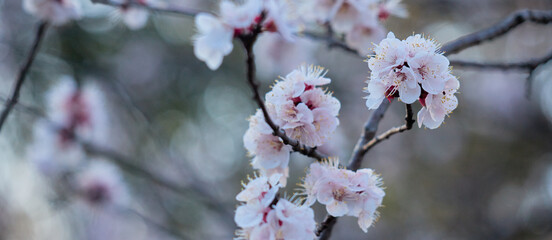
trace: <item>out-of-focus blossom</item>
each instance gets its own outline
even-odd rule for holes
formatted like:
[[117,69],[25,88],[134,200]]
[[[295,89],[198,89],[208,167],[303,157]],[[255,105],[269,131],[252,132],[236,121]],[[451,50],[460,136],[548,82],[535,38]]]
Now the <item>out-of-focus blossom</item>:
[[261,176],[249,182],[244,190],[238,194],[237,199],[246,203],[237,208],[235,216],[235,222],[241,229],[237,231],[238,239],[249,239],[253,240],[270,239],[315,239],[314,231],[316,226],[312,209],[305,205],[298,205],[285,199],[277,198],[276,193],[280,186],[277,182],[278,175],[269,179],[267,177]]
[[327,140],[337,127],[339,123],[337,116],[340,108],[340,103],[335,97],[316,86],[321,86],[330,83],[331,79],[324,77],[325,73],[324,68],[304,65],[298,69],[293,71],[274,85],[272,90],[266,94],[266,101],[270,114],[278,125],[284,129],[287,135],[298,140],[302,143],[312,147],[321,145]]
[[381,2],[380,2],[377,9],[378,13],[377,15],[380,21],[381,20],[385,20],[391,16],[395,16],[401,18],[406,18],[410,15],[409,14],[405,6],[400,2],[403,0],[389,0]]
[[381,181],[378,175],[375,174],[372,169],[361,169],[354,172],[350,170],[344,169],[338,167],[339,163],[337,159],[330,159],[322,163],[317,162],[312,164],[303,184],[306,199],[305,203],[310,206],[317,200],[322,204],[326,205],[326,209],[330,215],[338,217],[347,215],[358,217],[358,223],[362,230],[366,232],[376,218],[377,214],[376,210],[381,204],[385,194],[381,186]]
[[137,30],[143,28],[147,23],[149,17],[149,13],[147,9],[136,7],[128,6],[130,7],[120,8],[118,11],[122,18],[122,20],[129,29],[133,30]]
[[348,46],[352,48],[357,50],[361,55],[367,55],[371,53],[371,48],[373,47],[373,43],[379,41],[384,38],[385,34],[385,29],[379,24],[374,21],[368,21],[364,22],[358,22],[352,26],[345,36],[345,40]]
[[420,35],[414,35],[402,41],[397,39],[391,31],[387,36],[375,49],[375,55],[368,60],[368,65],[371,71],[370,79],[367,90],[369,94],[366,103],[367,107],[371,109],[377,108],[385,98],[390,100],[396,97],[403,102],[410,104],[419,99],[424,107],[417,116],[423,118],[418,122],[432,129],[438,127],[446,115],[456,108],[457,100],[454,94],[459,86],[458,80],[450,73],[448,59],[440,53],[437,44],[431,40],[424,38]]
[[256,56],[255,60],[257,67],[257,72],[267,79],[272,79],[282,73],[291,71],[301,64],[306,62],[316,64],[316,60],[314,55],[318,43],[306,38],[298,38],[291,42],[288,41],[279,34],[262,34],[257,40],[254,49]]
[[108,119],[102,94],[98,88],[94,85],[85,85],[79,90],[73,79],[67,77],[63,77],[60,82],[49,91],[47,95],[47,112],[48,120],[39,120],[33,129],[34,133],[33,143],[28,148],[28,156],[33,163],[37,164],[39,170],[48,176],[54,177],[59,173],[67,171],[82,163],[85,155],[80,145],[75,140],[76,138],[93,143],[100,144],[105,144],[109,138],[108,133]]
[[299,15],[307,22],[315,22],[319,24],[326,24],[330,26],[332,30],[339,34],[344,34],[348,46],[365,55],[371,52],[372,42],[378,42],[383,39],[385,30],[380,21],[386,20],[391,15],[404,18],[408,16],[406,9],[400,2],[402,0],[377,1],[379,0],[306,0],[300,2],[299,11]]
[[23,0],[23,8],[29,13],[37,17],[42,20],[47,21],[55,25],[61,25],[73,20],[81,18],[81,8],[79,0]]
[[220,16],[216,16],[206,13],[201,13],[196,16],[195,22],[198,29],[198,34],[194,36],[194,52],[197,58],[207,63],[208,67],[212,70],[216,70],[221,65],[223,57],[229,54],[233,50],[232,38],[246,35],[251,33],[255,27],[259,26],[262,31],[278,32],[286,39],[291,40],[298,29],[296,23],[291,16],[287,2],[282,0],[247,0],[243,4],[238,5],[230,1],[222,1],[220,4]]
[[83,171],[77,174],[77,191],[85,202],[94,207],[101,206],[105,207],[114,206],[120,207],[128,205],[129,199],[128,190],[120,172],[118,168],[110,163],[99,159],[92,159],[89,164]]
[[289,159],[290,156],[291,146],[285,145],[279,137],[273,135],[272,130],[265,121],[262,111],[259,109],[254,116],[249,119],[250,123],[249,128],[246,132],[243,138],[245,146],[249,153],[255,156],[252,161],[253,167],[260,170],[265,176],[271,176],[274,174],[281,174],[283,184],[285,185],[287,176]]

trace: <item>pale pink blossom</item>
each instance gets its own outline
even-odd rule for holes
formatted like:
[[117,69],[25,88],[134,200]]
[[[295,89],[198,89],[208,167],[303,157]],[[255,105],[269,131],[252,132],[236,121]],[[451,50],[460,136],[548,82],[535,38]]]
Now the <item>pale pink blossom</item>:
[[278,199],[276,204],[266,207],[262,207],[257,203],[243,205],[239,206],[236,212],[236,224],[243,229],[238,230],[238,239],[257,240],[263,240],[272,239],[277,240],[281,239],[292,240],[302,240],[315,239],[315,233],[316,223],[314,219],[314,213],[312,209],[304,205],[298,205],[285,199]]
[[456,77],[449,74],[445,77],[448,79],[445,85],[444,91],[437,94],[422,94],[420,101],[423,107],[417,114],[419,128],[422,124],[428,128],[433,129],[439,127],[444,120],[446,116],[452,112],[458,106],[458,101],[455,95],[454,95],[459,87],[459,82]]
[[249,117],[249,128],[243,136],[244,145],[250,154],[255,156],[252,161],[252,164],[255,169],[259,169],[263,175],[270,176],[277,174],[281,175],[282,179],[282,184],[285,185],[287,177],[290,153],[292,149],[290,145],[285,145],[279,137],[272,135],[273,131],[265,121],[262,111],[259,109],[254,116]]
[[[444,117],[441,112],[449,112],[456,107],[456,99],[451,91],[447,91],[445,86],[451,77],[449,67],[449,61],[444,55],[440,53],[438,45],[432,40],[424,38],[420,35],[413,35],[402,41],[398,39],[390,32],[387,37],[375,48],[375,55],[368,60],[368,65],[371,71],[370,81],[368,83],[367,91],[369,95],[366,102],[367,107],[371,109],[377,108],[385,98],[391,99],[397,97],[404,103],[410,104],[419,99],[426,99],[426,95],[430,93],[429,102],[436,97],[432,95],[448,95],[446,96],[449,111],[442,111],[430,119],[426,117],[424,121],[432,128],[438,126]],[[420,116],[426,116],[426,109],[423,109]]]
[[34,15],[40,19],[49,22],[54,25],[61,25],[73,20],[81,18],[81,6],[79,0],[23,0],[23,8],[29,13]]
[[295,39],[295,35],[299,30],[298,21],[293,15],[290,11],[290,7],[288,1],[284,0],[265,0],[265,10],[267,14],[265,21],[263,23],[263,27],[265,31],[273,32],[277,32],[288,41],[291,41]]
[[303,65],[297,71],[296,69],[274,85],[272,90],[266,94],[266,103],[270,113],[273,117],[275,121],[286,133],[290,137],[298,140],[302,143],[312,147],[321,145],[329,138],[336,128],[339,123],[337,117],[340,107],[340,102],[330,94],[316,87],[327,84],[332,80],[324,77],[325,73],[323,68]]
[[218,18],[208,13],[199,13],[194,20],[199,33],[194,36],[194,53],[196,57],[202,61],[204,61],[211,70],[216,70],[222,63],[223,58],[231,52],[233,48],[232,40],[234,35],[234,29],[226,25]]
[[355,172],[345,169],[339,168],[339,163],[337,159],[330,159],[321,163],[316,162],[312,164],[302,186],[305,188],[304,193],[306,196],[305,205],[312,205],[315,200],[325,205],[329,214],[336,217],[343,216],[353,216],[358,217],[358,223],[362,230],[366,232],[368,228],[377,216],[377,209],[382,203],[383,197],[386,195],[381,187],[381,179],[370,169],[360,169]]
[[275,175],[268,177],[262,175],[250,180],[247,185],[245,185],[243,190],[236,196],[236,200],[249,203],[252,202],[258,202],[265,207],[268,207],[271,202],[272,202],[278,191],[282,186],[279,181],[280,175]]

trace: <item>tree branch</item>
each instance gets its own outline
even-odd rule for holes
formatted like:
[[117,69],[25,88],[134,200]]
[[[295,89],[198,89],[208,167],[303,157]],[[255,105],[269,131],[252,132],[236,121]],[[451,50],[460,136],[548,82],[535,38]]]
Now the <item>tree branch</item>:
[[401,126],[392,128],[376,137],[376,138],[371,139],[369,142],[362,146],[361,152],[363,152],[363,155],[376,145],[382,141],[387,139],[393,135],[399,133],[412,129],[413,125],[416,122],[413,118],[413,113],[412,109],[411,104],[406,104],[406,111],[405,124]]
[[548,62],[552,59],[552,51],[546,55],[540,58],[535,58],[520,62],[512,63],[480,63],[467,61],[457,60],[451,60],[450,63],[453,66],[462,68],[475,69],[501,70],[528,70],[530,71],[535,69],[539,66]]
[[11,94],[9,99],[5,103],[4,109],[0,116],[0,133],[3,126],[11,111],[14,107],[18,101],[20,94],[21,89],[24,82],[39,49],[41,43],[43,39],[48,26],[48,22],[41,22],[36,33],[34,41],[30,51],[27,57],[23,66],[21,67],[16,80],[12,88]]
[[525,9],[514,12],[502,21],[490,27],[459,38],[444,45],[441,48],[445,55],[450,55],[461,51],[465,49],[482,43],[483,42],[492,40],[505,34],[519,25],[527,21],[539,24],[547,24],[552,22],[552,11],[533,10]]
[[[264,101],[260,95],[258,88],[259,88],[259,83],[255,79],[255,64],[254,59],[253,46],[261,30],[253,31],[253,33],[239,37],[246,51],[247,58],[246,62],[247,70],[247,78],[248,84],[253,92],[254,96],[252,97],[262,111],[266,122],[271,128],[276,136],[280,137],[282,139],[283,143],[291,146],[293,150],[302,154],[316,159],[319,161],[327,158],[327,156],[316,151],[316,149],[305,145],[294,139],[288,137],[282,129],[278,125],[274,123],[267,110]],[[260,28],[260,25],[257,27]]]

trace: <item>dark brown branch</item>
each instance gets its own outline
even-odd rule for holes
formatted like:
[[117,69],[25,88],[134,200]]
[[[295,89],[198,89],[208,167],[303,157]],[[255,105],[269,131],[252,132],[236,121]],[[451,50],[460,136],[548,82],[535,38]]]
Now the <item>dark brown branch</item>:
[[475,69],[503,70],[528,70],[530,71],[535,69],[539,66],[548,62],[552,59],[552,51],[543,57],[539,58],[535,58],[520,62],[512,63],[481,63],[473,62],[458,60],[451,60],[450,64],[455,67]]
[[527,21],[539,24],[547,24],[552,22],[552,11],[532,10],[525,9],[514,12],[502,21],[490,27],[473,33],[452,41],[442,46],[441,50],[446,55],[454,54],[470,47],[481,44],[483,42],[492,40],[507,33],[508,32],[519,25]]
[[21,89],[24,82],[32,64],[40,47],[40,45],[43,39],[48,26],[48,22],[41,22],[36,33],[34,41],[30,51],[26,59],[24,64],[21,68],[19,72],[16,80],[13,86],[9,99],[5,103],[4,109],[0,116],[0,132],[2,128],[11,111],[17,103],[19,99]]
[[288,137],[282,129],[278,125],[274,123],[267,110],[264,101],[261,96],[259,92],[259,84],[255,78],[255,64],[254,59],[253,46],[258,36],[260,29],[258,29],[252,33],[248,35],[240,36],[240,39],[246,51],[247,57],[246,63],[247,67],[247,78],[248,84],[253,92],[254,96],[253,95],[254,100],[262,111],[266,122],[271,128],[276,136],[280,137],[282,139],[283,143],[291,146],[293,150],[302,154],[316,159],[320,161],[328,157],[323,154],[319,153],[316,149],[305,145],[294,139]]
[[144,1],[129,0],[129,1],[122,3],[114,2],[110,0],[92,0],[93,3],[100,4],[108,5],[116,7],[120,7],[123,8],[131,6],[141,7],[152,11],[159,12],[172,13],[186,16],[190,16],[192,17],[203,11],[192,9],[182,8],[177,6],[166,3],[162,5],[156,6],[149,4]]

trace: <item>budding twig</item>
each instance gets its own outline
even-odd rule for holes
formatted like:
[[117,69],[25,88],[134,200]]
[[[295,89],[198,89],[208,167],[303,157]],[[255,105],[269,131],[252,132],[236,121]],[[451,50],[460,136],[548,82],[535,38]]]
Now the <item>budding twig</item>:
[[293,150],[302,154],[316,159],[320,161],[328,157],[327,156],[319,152],[314,148],[302,144],[297,140],[288,137],[282,129],[278,125],[274,123],[267,110],[264,101],[260,95],[259,90],[259,84],[255,78],[255,64],[254,59],[253,46],[261,30],[260,28],[260,24],[258,24],[251,34],[244,35],[239,37],[246,51],[247,59],[246,58],[247,74],[247,78],[248,84],[253,92],[254,96],[254,100],[262,111],[266,122],[271,128],[274,134],[282,139],[283,143],[291,146]]
[[21,89],[24,82],[32,64],[33,63],[48,26],[48,22],[41,22],[36,33],[34,41],[31,49],[24,64],[21,68],[19,72],[16,80],[12,88],[12,91],[9,98],[5,103],[4,109],[0,116],[0,132],[2,128],[11,111],[17,103],[19,99]]

